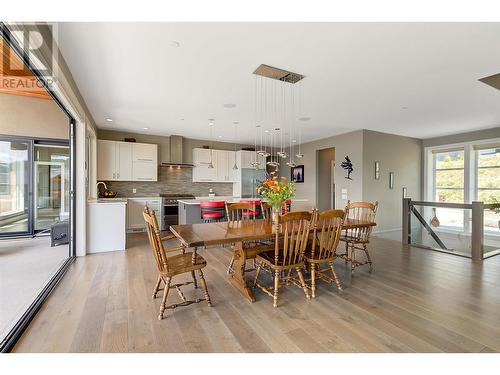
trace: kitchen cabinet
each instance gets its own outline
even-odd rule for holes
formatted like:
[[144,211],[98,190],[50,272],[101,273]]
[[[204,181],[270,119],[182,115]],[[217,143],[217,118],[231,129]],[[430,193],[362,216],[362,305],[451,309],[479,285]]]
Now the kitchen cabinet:
[[[217,179],[217,170],[215,169],[216,159],[215,150],[206,149],[198,148],[193,148],[193,182],[215,182]],[[209,168],[210,162],[213,164],[214,168]]]
[[162,202],[161,198],[128,198],[127,203],[127,232],[141,231],[145,230],[145,223],[143,215],[143,212],[146,205],[155,212],[160,228],[164,227],[162,223],[163,219],[163,211]]
[[[194,166],[193,171],[193,182],[234,182],[235,178],[235,174],[233,169],[235,157],[235,152],[226,150],[215,150],[195,148],[193,151],[193,162]],[[209,168],[210,162],[212,162],[214,168]]]
[[[254,168],[252,164],[255,160],[255,152],[253,151],[239,150],[241,151],[237,151],[236,155],[239,169],[240,168]],[[257,161],[260,162],[258,169],[266,169],[266,158],[260,155],[257,155]]]
[[97,179],[107,181],[157,181],[157,144],[145,144],[103,140],[97,140]]

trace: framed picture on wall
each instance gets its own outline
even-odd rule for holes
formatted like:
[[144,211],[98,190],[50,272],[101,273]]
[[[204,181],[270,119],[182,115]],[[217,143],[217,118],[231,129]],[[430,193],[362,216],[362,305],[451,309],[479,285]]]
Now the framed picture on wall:
[[303,183],[304,181],[304,165],[300,165],[291,168],[291,180],[294,182],[299,183]]

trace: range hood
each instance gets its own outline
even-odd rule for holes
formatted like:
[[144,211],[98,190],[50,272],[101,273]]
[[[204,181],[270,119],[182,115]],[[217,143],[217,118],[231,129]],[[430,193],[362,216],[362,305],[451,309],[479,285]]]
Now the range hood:
[[191,163],[185,163],[183,160],[183,137],[176,135],[170,135],[170,155],[169,162],[162,162],[161,165],[163,167],[180,167],[191,168],[195,166]]

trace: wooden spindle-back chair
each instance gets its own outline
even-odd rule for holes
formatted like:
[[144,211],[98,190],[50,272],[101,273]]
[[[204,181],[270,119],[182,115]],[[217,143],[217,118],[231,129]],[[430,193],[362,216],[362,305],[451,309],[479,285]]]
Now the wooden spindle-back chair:
[[[335,270],[334,261],[337,256],[336,251],[341,235],[345,214],[343,210],[328,210],[318,214],[314,226],[311,246],[306,250],[305,255],[306,263],[308,264],[311,276],[311,295],[315,299],[316,279],[319,278],[330,283],[334,282],[341,291],[341,285]],[[332,273],[332,277],[328,276],[329,271]],[[322,268],[323,265],[327,265],[327,268]]]
[[[304,254],[308,241],[311,226],[312,214],[309,212],[301,212],[297,212],[287,213],[280,218],[280,229],[275,236],[274,250],[264,252],[257,255],[258,265],[255,278],[254,285],[258,287],[273,298],[273,306],[277,308],[278,302],[278,291],[280,287],[289,283],[302,287],[307,298],[311,298],[302,272],[305,267],[304,258]],[[269,267],[274,273],[274,288],[261,285],[258,280],[261,270],[263,266]],[[294,269],[297,273],[298,279],[292,273]]]
[[262,218],[266,220],[271,220],[272,218],[272,207],[270,204],[261,201],[261,208]]
[[[226,215],[228,219],[228,227],[234,227],[246,222],[249,222],[256,219],[256,214],[255,203],[240,202],[238,203],[226,203]],[[248,242],[243,244],[246,255],[246,259],[251,259],[255,260],[256,255],[261,252],[269,250],[269,245],[258,243],[260,242]],[[229,274],[233,273],[234,253],[228,266],[227,273]],[[254,269],[247,269],[244,271],[253,271]]]
[[[171,238],[174,236],[161,237],[161,235],[155,213],[146,207],[143,212],[143,216],[146,224],[147,232],[152,251],[155,259],[159,274],[153,294],[153,300],[160,289],[161,282],[164,282],[163,295],[158,318],[159,320],[163,319],[165,309],[173,309],[180,306],[185,306],[206,300],[211,307],[211,302],[206,282],[202,270],[207,264],[204,258],[197,253],[195,248],[192,253],[186,253],[185,247],[180,246],[169,248],[164,247],[163,241]],[[204,293],[205,298],[193,300],[187,300],[181,290],[181,286],[192,284],[197,288],[197,283],[195,271],[198,271]],[[170,288],[175,288],[183,302],[172,304],[167,306],[166,303]],[[176,284],[171,284],[173,277],[189,272],[192,274],[193,281]],[[166,254],[180,251],[180,254],[169,256]]]
[[[345,229],[340,239],[345,242],[345,253],[338,255],[342,258],[351,263],[351,272],[353,272],[355,268],[362,265],[369,264],[370,272],[373,270],[372,261],[367,247],[373,227],[371,226],[361,226],[351,229]],[[348,201],[345,211],[346,220],[349,220],[363,222],[374,222],[378,206],[378,202],[373,203],[369,202],[352,202]],[[364,261],[359,261],[356,256],[356,251],[361,251],[365,254],[366,260]]]

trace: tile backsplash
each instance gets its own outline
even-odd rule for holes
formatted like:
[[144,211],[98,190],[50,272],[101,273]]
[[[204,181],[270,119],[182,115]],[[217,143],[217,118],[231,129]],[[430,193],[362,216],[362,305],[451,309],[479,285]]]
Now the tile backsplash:
[[[204,183],[192,181],[192,168],[159,167],[158,174],[158,182],[116,181],[105,181],[109,190],[117,192],[119,197],[129,197],[156,196],[161,193],[174,194],[191,194],[197,196],[207,196],[211,187],[218,196],[231,196],[233,192],[233,183]],[[136,189],[136,194],[133,193],[133,189]]]

